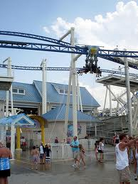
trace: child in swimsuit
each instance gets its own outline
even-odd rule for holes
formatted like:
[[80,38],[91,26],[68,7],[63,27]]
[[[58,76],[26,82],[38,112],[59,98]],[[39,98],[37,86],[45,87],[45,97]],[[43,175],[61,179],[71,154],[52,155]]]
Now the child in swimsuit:
[[84,169],[86,167],[85,158],[84,159],[85,155],[85,151],[82,145],[83,144],[79,144],[79,162],[82,161]]
[[37,171],[37,167],[39,159],[39,151],[38,150],[34,145],[33,148],[31,152],[33,165],[32,168],[32,170],[34,166],[35,167]]

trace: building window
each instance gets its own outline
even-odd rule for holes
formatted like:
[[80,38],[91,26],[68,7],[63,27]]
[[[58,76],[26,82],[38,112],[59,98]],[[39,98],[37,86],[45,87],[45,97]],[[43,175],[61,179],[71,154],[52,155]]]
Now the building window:
[[12,92],[13,90],[13,94],[25,95],[25,91],[26,90],[22,89],[13,88]]
[[61,89],[60,88],[60,93],[63,94],[65,93],[65,90]]
[[17,89],[13,89],[13,91],[12,89],[13,93],[17,93]]
[[19,89],[19,93],[22,94],[24,94],[24,90],[23,89]]
[[65,90],[65,94],[68,94],[68,90]]
[[[59,92],[59,94],[67,95],[68,94],[68,90],[62,89],[60,89]],[[70,95],[72,95],[72,91],[71,90]]]

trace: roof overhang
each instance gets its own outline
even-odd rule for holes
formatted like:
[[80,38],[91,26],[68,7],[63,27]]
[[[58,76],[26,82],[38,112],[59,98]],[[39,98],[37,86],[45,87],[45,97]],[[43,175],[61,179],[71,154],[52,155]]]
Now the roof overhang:
[[4,76],[0,76],[0,90],[5,90],[5,91],[9,90],[13,81],[13,77]]
[[23,113],[20,114],[11,116],[2,118],[0,118],[0,126],[12,126],[10,125],[19,126],[25,126],[25,125],[29,126],[33,126],[34,125],[34,121]]
[[[95,80],[97,81],[95,82],[101,83],[105,85],[112,85],[120,87],[126,87],[126,82],[125,77],[121,76],[114,75],[110,75],[105,77]],[[131,78],[129,79],[130,83],[130,88],[133,89],[138,89],[138,80],[134,79],[135,78]]]

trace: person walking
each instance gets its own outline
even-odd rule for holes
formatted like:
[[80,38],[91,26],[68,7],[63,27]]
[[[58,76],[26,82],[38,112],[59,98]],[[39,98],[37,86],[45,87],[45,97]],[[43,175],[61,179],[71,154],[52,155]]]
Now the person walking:
[[51,146],[46,144],[44,149],[45,157],[45,164],[46,168],[49,168],[50,166],[51,160],[50,156],[51,150]]
[[38,167],[39,155],[39,151],[38,150],[34,145],[33,148],[31,152],[33,165],[32,168],[32,170],[34,166],[36,170],[38,169],[37,165]]
[[3,144],[0,140],[0,184],[8,184],[8,178],[10,175],[10,160],[8,160],[12,158],[12,156],[11,151],[3,145]]
[[94,145],[95,145],[95,157],[98,162],[98,151],[99,145],[99,141],[96,141]]
[[98,149],[98,153],[100,153],[100,157],[99,162],[102,163],[103,163],[104,155],[104,139],[102,138],[100,138],[99,143]]
[[86,167],[85,158],[85,151],[82,145],[83,144],[79,144],[79,164],[81,160],[83,164],[84,169]]
[[130,184],[131,181],[130,178],[129,162],[128,155],[128,147],[130,146],[138,140],[138,139],[129,140],[126,134],[124,133],[123,133],[119,135],[120,142],[116,145],[115,149],[116,157],[116,169],[118,170],[119,176],[120,184]]
[[40,164],[44,164],[44,147],[42,142],[39,148],[40,156]]
[[77,138],[77,136],[74,136],[73,140],[70,145],[72,149],[74,161],[74,164],[72,166],[76,168],[79,166],[79,142]]

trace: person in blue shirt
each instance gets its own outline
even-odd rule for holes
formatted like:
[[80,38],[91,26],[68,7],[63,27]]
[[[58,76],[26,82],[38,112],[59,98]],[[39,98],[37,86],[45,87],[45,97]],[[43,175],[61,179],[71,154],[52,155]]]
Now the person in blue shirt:
[[72,149],[74,161],[74,164],[72,166],[76,168],[77,166],[78,168],[79,162],[79,140],[78,142],[77,136],[74,136],[73,140],[70,145]]

